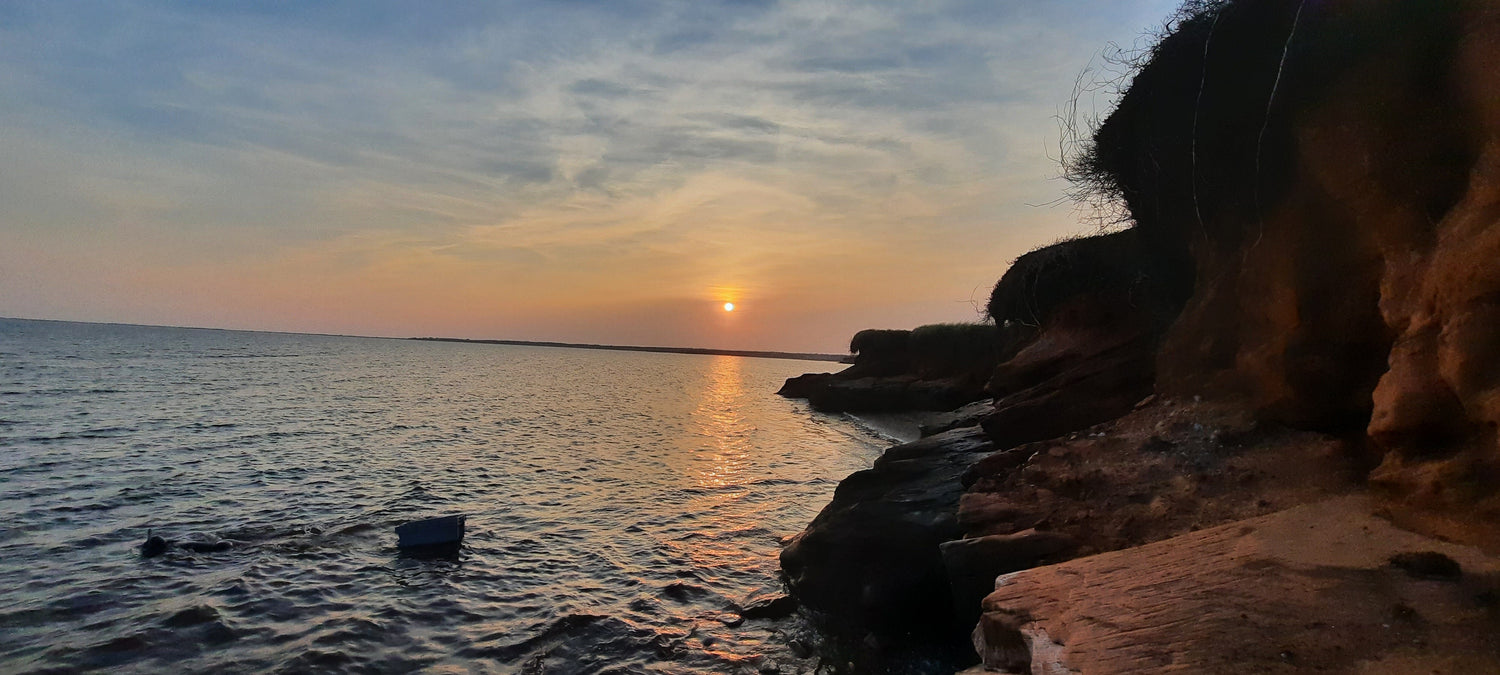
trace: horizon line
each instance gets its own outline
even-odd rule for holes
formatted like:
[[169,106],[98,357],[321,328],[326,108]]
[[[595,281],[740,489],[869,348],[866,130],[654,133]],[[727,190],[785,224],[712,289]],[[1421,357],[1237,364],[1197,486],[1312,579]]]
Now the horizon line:
[[842,362],[849,355],[841,355],[811,352],[799,352],[682,347],[622,345],[498,339],[483,339],[440,337],[412,337],[404,339],[416,341],[447,342],[564,348],[621,351],[633,351],[655,353],[674,353],[696,355],[718,355],[753,358],[773,358],[777,359]]
[[467,343],[549,347],[617,351],[634,351],[654,353],[675,353],[695,355],[719,355],[752,358],[774,358],[778,359],[840,362],[849,356],[814,352],[802,352],[638,345],[621,345],[532,340],[489,339],[423,336],[388,336],[261,329],[255,329],[132,323],[115,321],[88,321],[18,317],[0,317],[1,320],[86,324],[94,325],[257,333],[390,340]]

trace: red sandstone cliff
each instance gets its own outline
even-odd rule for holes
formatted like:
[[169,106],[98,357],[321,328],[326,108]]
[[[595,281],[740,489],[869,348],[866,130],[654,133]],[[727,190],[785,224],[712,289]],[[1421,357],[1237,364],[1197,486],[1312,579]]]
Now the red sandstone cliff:
[[[1121,101],[1071,167],[1075,179],[1127,204],[1132,226],[1125,232],[1064,244],[1022,258],[996,287],[990,315],[1035,329],[989,380],[995,407],[982,424],[995,453],[921,448],[949,475],[962,465],[961,496],[931,500],[920,514],[901,510],[913,495],[894,462],[843,494],[783,555],[794,591],[827,579],[856,580],[848,594],[811,592],[819,608],[869,626],[905,625],[888,614],[902,595],[900,579],[840,574],[861,564],[836,546],[841,528],[878,528],[886,521],[942,523],[890,547],[866,546],[859,555],[920,562],[923,590],[946,578],[962,615],[975,580],[1064,559],[1154,544],[1151,556],[1110,558],[1118,566],[1200,546],[1193,532],[1338,498],[1319,528],[1362,527],[1354,511],[1370,512],[1407,531],[1369,546],[1464,545],[1500,554],[1500,28],[1500,5],[1486,0],[1232,0],[1188,2],[1171,31],[1146,57]],[[1447,625],[1493,637],[1444,641],[1462,653],[1454,663],[1500,663],[1496,577],[1466,577],[1461,592],[1429,606],[1469,602]],[[1347,569],[1347,581],[1298,601],[1310,613],[1410,593],[1378,568],[1377,556]],[[1044,607],[1011,593],[991,595],[984,621],[1002,641],[1078,618],[1038,619]],[[1059,667],[1106,673],[1080,646],[1051,646]],[[1245,672],[1312,668],[1274,652],[1246,655]],[[1223,564],[1242,582],[1304,587],[1313,582],[1241,570],[1232,554]],[[1022,571],[1034,592],[1090,601],[1087,588],[1062,589]],[[1320,652],[1318,666],[1353,672],[1362,657]],[[1203,603],[1205,577],[1188,574],[1169,583]],[[1202,660],[1214,647],[1206,633],[1176,646]],[[1231,630],[1294,631],[1283,615]],[[1419,648],[1403,647],[1393,662],[1431,665]],[[1490,571],[1495,560],[1467,551],[1471,564]],[[1347,642],[1364,647],[1380,641],[1374,633]],[[1107,625],[1088,634],[1119,641]],[[995,666],[1016,656],[997,649]],[[1145,659],[1138,672],[1162,665]]]
[[1158,391],[1172,396],[1201,396],[1241,401],[1264,420],[1329,431],[1364,428],[1382,458],[1372,477],[1390,513],[1407,526],[1500,550],[1500,311],[1500,6],[1480,0],[1347,0],[1340,2],[1246,1],[1208,4],[1160,45],[1096,136],[1093,166],[1127,202],[1139,229],[1155,240],[1186,247],[1196,264],[1196,289],[1158,351]]

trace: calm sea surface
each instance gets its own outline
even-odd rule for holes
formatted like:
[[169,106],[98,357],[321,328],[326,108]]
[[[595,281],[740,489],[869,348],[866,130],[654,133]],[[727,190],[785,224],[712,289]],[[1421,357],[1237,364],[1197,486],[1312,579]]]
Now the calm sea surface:
[[[792,361],[8,320],[0,320],[0,670],[426,672],[755,672],[775,660],[784,673],[812,669],[816,659],[798,659],[787,646],[801,629],[797,620],[733,622],[730,605],[762,589],[776,590],[778,540],[800,530],[828,500],[839,478],[867,466],[887,443],[843,418],[822,415],[773,394],[784,378],[835,364]],[[392,527],[408,519],[451,513],[468,513],[469,537],[453,559],[419,559],[399,556]],[[137,551],[148,530],[177,541],[231,539],[231,550],[197,554],[180,548],[147,560]]]

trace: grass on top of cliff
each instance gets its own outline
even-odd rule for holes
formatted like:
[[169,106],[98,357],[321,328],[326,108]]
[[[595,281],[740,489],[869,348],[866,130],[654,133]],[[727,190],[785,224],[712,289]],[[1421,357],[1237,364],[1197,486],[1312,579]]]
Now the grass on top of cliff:
[[1173,319],[1193,290],[1193,272],[1187,260],[1147,247],[1136,229],[1068,239],[1031,251],[1017,258],[993,289],[985,312],[996,324],[1038,328],[1061,307],[1073,298],[1088,297],[1140,311],[1163,327]]
[[1033,250],[1017,258],[997,282],[990,296],[986,311],[988,317],[998,324],[1013,323],[1037,328],[1065,301],[1079,294],[1103,291],[1132,283],[1131,275],[1126,268],[1130,266],[1133,251],[1128,250],[1135,237],[1126,231],[1096,236],[1066,239]]
[[850,352],[860,359],[875,359],[882,360],[904,357],[909,351],[911,330],[897,329],[866,329],[858,332],[852,337],[849,348]]
[[990,323],[944,323],[919,326],[911,331],[910,339],[913,359],[919,371],[938,373],[953,373],[991,370],[997,363],[1002,346],[1002,328]]
[[856,334],[851,341],[850,351],[856,355],[856,363],[902,364],[899,370],[927,376],[943,376],[986,372],[996,364],[1004,347],[1014,341],[1005,339],[1011,332],[992,323],[947,323],[923,325],[911,330],[887,329],[867,329]]

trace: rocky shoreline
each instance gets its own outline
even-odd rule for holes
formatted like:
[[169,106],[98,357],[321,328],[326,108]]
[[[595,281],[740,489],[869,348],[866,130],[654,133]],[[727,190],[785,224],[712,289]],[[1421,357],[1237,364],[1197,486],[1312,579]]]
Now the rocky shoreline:
[[983,356],[943,367],[892,330],[856,343],[855,364],[842,373],[794,377],[782,391],[824,410],[958,410],[841,483],[830,504],[781,553],[790,592],[851,644],[853,670],[881,671],[890,654],[916,642],[980,663],[973,672],[1088,673],[1225,672],[1500,673],[1500,230],[1500,8],[1475,0],[1300,4],[1242,0],[1190,3],[1144,60],[1120,103],[1072,165],[1074,177],[1129,208],[1131,228],[1041,248],[1016,260],[995,287],[987,310],[996,334]]

